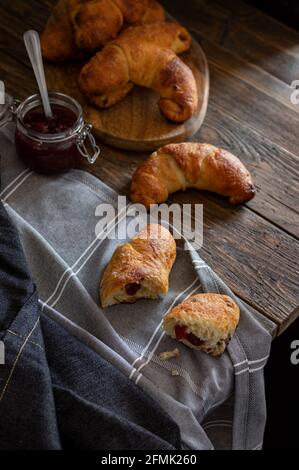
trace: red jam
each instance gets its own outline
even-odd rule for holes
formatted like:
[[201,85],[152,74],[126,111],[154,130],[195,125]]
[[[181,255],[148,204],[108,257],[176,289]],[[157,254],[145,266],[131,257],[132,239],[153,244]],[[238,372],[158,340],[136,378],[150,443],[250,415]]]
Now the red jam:
[[175,334],[177,339],[180,340],[185,339],[189,342],[195,346],[199,346],[204,344],[204,341],[197,337],[192,333],[187,333],[187,326],[177,325],[175,327]]
[[23,120],[26,127],[27,128],[43,134],[54,134],[64,132],[72,128],[76,121],[76,115],[70,110],[62,106],[58,105],[52,105],[53,118],[49,119],[45,117],[43,109],[39,107],[32,110],[26,114]]
[[141,287],[141,285],[137,283],[130,283],[125,286],[126,293],[130,296],[134,296]]
[[[29,135],[25,134],[20,126],[17,126],[16,135],[16,146],[18,154],[25,164],[35,171],[48,174],[61,172],[78,166],[81,156],[76,143],[76,134],[69,138],[63,137],[58,141],[49,141],[48,138],[53,138],[55,134],[69,132],[73,127],[77,120],[76,114],[71,110],[60,105],[52,104],[53,119],[47,120],[41,107],[37,107],[28,112],[23,119],[23,125],[26,129]],[[37,133],[42,135],[37,137],[33,134]]]

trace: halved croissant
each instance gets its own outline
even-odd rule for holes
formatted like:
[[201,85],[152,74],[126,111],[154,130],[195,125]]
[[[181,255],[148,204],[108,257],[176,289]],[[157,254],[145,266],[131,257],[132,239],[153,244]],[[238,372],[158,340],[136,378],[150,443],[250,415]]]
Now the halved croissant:
[[163,323],[164,330],[166,334],[192,348],[203,351],[212,356],[220,356],[225,350],[239,322],[240,312],[238,305],[228,296],[214,293],[195,294],[186,299],[180,304],[176,305],[164,318]]
[[164,146],[150,156],[134,173],[132,180],[130,196],[133,202],[140,203],[148,207],[152,204],[161,203],[167,200],[171,193],[191,187],[201,190],[208,190],[229,197],[230,203],[237,204],[248,201],[254,197],[255,189],[249,172],[237,157],[225,150],[209,144],[191,143],[183,143]]
[[100,286],[100,296],[102,307],[104,308],[114,304],[125,302],[132,303],[141,298],[149,298],[154,299],[159,295],[168,293],[168,277],[176,257],[176,244],[172,236],[168,230],[159,224],[149,224],[137,235],[129,242],[118,246],[104,272]]
[[[102,51],[98,53],[83,67],[79,79],[80,86],[91,104],[101,108],[109,107],[119,100],[117,90],[129,88],[128,83],[132,83],[155,90],[160,96],[159,106],[162,113],[169,119],[176,122],[182,122],[191,117],[195,111],[198,103],[197,86],[191,69],[180,60],[174,52],[180,53],[190,48],[191,38],[186,29],[174,23],[160,23],[156,24],[129,28],[125,31],[115,40],[107,45]],[[121,92],[121,97],[125,96]]]

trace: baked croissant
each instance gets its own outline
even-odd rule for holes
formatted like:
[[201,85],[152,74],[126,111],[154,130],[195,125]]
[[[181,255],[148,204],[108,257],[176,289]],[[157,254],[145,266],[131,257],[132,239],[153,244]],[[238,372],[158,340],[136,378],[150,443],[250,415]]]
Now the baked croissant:
[[133,25],[140,23],[149,23],[157,21],[163,21],[165,16],[163,7],[152,1],[148,0],[68,0],[68,8],[69,16],[75,36],[75,41],[79,49],[90,52],[98,50],[105,45],[109,41],[115,38],[125,23]]
[[170,120],[176,122],[182,122],[191,117],[197,108],[198,100],[196,81],[191,70],[176,54],[187,50],[191,44],[191,39],[186,29],[174,23],[160,23],[156,24],[129,28],[125,31],[115,40],[109,43],[102,51],[97,53],[82,69],[79,79],[80,86],[90,103],[101,108],[107,108],[126,96],[134,84],[153,89],[160,95],[159,105],[161,113]]
[[156,224],[149,224],[129,242],[118,246],[104,272],[100,285],[100,295],[101,303],[103,308],[123,302],[132,303],[141,298],[148,298],[153,299],[160,295],[168,293],[168,277],[176,257],[176,244],[172,236],[169,231],[160,225]]
[[141,24],[156,23],[165,21],[165,11],[162,5],[160,4],[155,0],[149,0],[147,9],[146,9],[145,13],[140,22]]
[[140,203],[148,207],[152,204],[161,203],[167,200],[170,194],[176,191],[192,187],[201,190],[208,190],[229,197],[229,203],[236,204],[248,201],[254,197],[255,189],[249,172],[237,157],[225,150],[209,144],[190,143],[168,144],[152,154],[135,172],[132,179],[130,195],[133,202]]
[[[77,45],[76,40],[78,35],[78,41],[80,46],[80,36],[86,47],[84,52],[91,52],[103,46],[111,39],[115,37],[123,25],[125,18],[117,4],[112,2],[109,8],[107,8],[107,2],[102,0],[97,2],[86,1],[82,16],[90,14],[92,8],[97,8],[97,15],[93,18],[89,18],[90,29],[87,25],[87,22],[83,22],[82,29],[76,24],[75,16],[83,6],[82,2],[67,0],[60,0],[54,8],[50,19],[47,24],[45,29],[41,35],[41,42],[43,57],[47,60],[58,63],[73,60],[81,59],[84,55]],[[155,0],[148,0],[145,12],[138,22],[140,24],[160,22],[165,21],[165,12],[162,6]],[[133,15],[128,13],[127,16],[130,22],[134,19]],[[96,7],[87,6],[88,3],[97,3]],[[73,18],[73,27],[72,25],[71,18]],[[127,8],[131,5],[127,4]],[[94,42],[94,35],[96,38]]]
[[180,304],[176,306],[164,317],[163,326],[166,334],[192,348],[200,350],[212,356],[220,356],[225,350],[239,322],[240,312],[238,305],[228,296],[224,295],[210,293],[194,295],[188,298]]
[[46,26],[44,31],[40,35],[41,46],[43,58],[49,61],[56,62],[64,62],[68,60],[73,60],[81,58],[82,54],[77,47],[74,38],[70,22],[69,21],[67,9],[67,0],[60,0],[57,5],[53,8],[51,17]]

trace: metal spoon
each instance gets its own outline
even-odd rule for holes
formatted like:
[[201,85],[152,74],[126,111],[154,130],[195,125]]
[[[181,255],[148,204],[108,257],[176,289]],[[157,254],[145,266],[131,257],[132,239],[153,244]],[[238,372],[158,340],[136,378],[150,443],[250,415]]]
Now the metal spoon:
[[44,112],[47,119],[52,119],[53,115],[50,104],[44,70],[40,43],[39,34],[33,30],[29,30],[24,33],[23,37],[27,52],[29,56],[38,85],[42,101]]

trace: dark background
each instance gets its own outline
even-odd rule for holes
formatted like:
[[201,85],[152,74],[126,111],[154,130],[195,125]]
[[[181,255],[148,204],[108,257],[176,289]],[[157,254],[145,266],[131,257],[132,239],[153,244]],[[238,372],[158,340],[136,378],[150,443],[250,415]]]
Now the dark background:
[[256,7],[276,18],[280,21],[285,23],[290,26],[298,30],[299,28],[299,0],[245,0],[247,3]]

